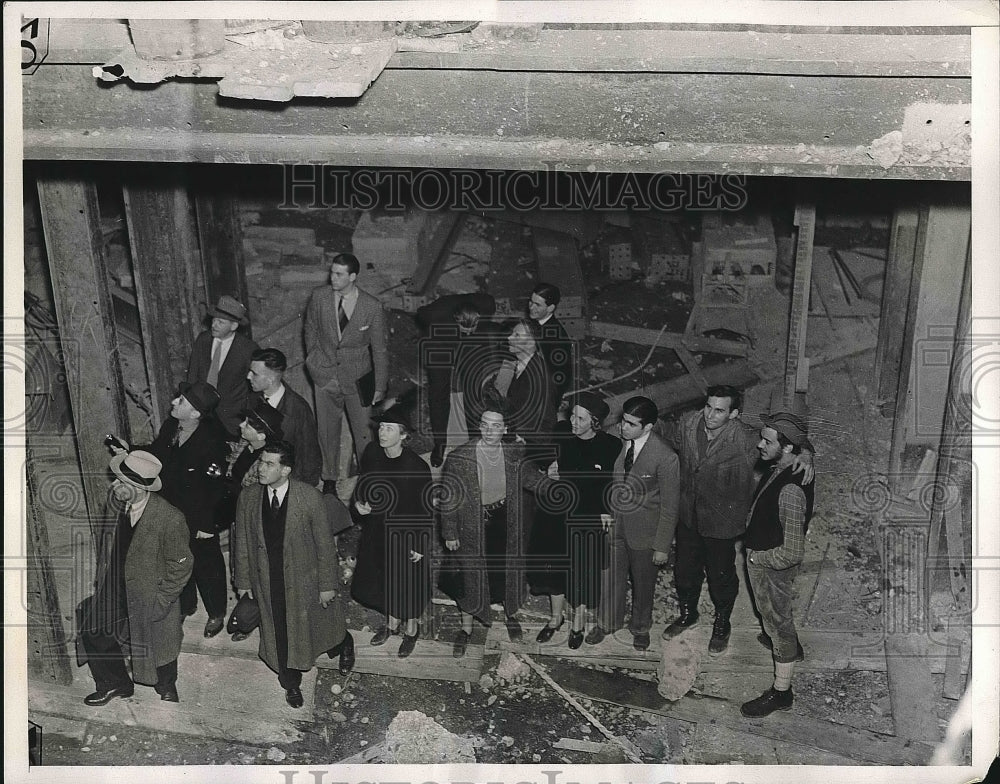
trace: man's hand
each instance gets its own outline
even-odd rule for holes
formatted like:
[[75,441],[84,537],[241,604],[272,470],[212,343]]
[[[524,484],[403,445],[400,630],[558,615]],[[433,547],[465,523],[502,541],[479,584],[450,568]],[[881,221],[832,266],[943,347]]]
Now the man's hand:
[[321,605],[324,609],[328,607],[329,603],[335,598],[336,594],[336,590],[331,590],[327,591],[319,591],[319,600]]
[[446,548],[450,551],[454,551],[459,549],[460,544],[460,540],[454,539],[456,540],[446,540],[445,543]]
[[668,562],[669,554],[665,552],[659,551],[654,551],[653,556],[653,564],[656,566],[663,566]]
[[611,528],[613,525],[614,519],[612,515],[608,514],[601,514],[600,516],[603,528],[605,532],[610,532]]
[[423,557],[423,555],[413,550],[409,550],[409,558],[412,563],[418,563]]
[[195,539],[207,539],[212,538],[216,535],[214,533],[206,532],[201,530],[197,530],[195,534]]
[[813,455],[808,452],[803,452],[796,456],[792,464],[793,473],[803,473],[803,485],[811,484],[814,478],[813,459]]
[[547,475],[549,479],[556,480],[560,479],[558,468],[558,461],[554,461],[547,467]]
[[372,510],[370,504],[359,501],[355,501],[355,507],[359,514],[365,516],[370,514]]

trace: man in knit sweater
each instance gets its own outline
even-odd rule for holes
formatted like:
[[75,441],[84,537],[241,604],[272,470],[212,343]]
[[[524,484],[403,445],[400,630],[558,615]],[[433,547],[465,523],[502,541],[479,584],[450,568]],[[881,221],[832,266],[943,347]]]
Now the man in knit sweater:
[[802,484],[802,479],[791,471],[795,456],[807,441],[806,423],[793,414],[781,412],[764,417],[758,448],[761,458],[771,466],[760,479],[752,501],[744,542],[746,550],[749,579],[764,631],[760,642],[771,647],[775,673],[773,686],[757,698],[741,704],[741,714],[750,717],[764,717],[777,710],[788,710],[793,704],[791,681],[795,661],[802,659],[802,653],[793,619],[794,579],[804,555],[805,537],[813,509],[814,486]]

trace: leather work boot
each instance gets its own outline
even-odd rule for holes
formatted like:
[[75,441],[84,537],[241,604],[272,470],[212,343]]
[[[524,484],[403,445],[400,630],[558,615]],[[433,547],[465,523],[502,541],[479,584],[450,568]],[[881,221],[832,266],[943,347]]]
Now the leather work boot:
[[680,616],[665,628],[662,634],[663,639],[668,639],[678,635],[687,628],[697,622],[699,615],[696,603],[680,603]]
[[731,626],[728,613],[718,613],[715,618],[712,634],[709,644],[709,652],[715,654],[721,653],[726,650],[731,633]]
[[743,716],[754,718],[765,717],[778,710],[789,710],[793,704],[793,694],[791,689],[784,691],[779,691],[771,687],[759,697],[742,704],[740,710]]

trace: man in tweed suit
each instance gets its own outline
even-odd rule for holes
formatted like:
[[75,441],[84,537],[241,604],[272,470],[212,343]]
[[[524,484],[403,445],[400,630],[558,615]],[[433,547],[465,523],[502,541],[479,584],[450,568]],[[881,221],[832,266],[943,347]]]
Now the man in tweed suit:
[[[338,463],[342,416],[346,410],[358,461],[371,439],[369,428],[370,408],[384,397],[388,379],[385,317],[381,302],[355,285],[361,264],[353,254],[343,253],[333,257],[330,268],[330,284],[314,290],[307,307],[305,322],[306,365],[315,386],[316,410],[323,464],[323,493],[335,493],[336,481],[339,477]],[[362,399],[361,393],[373,395],[370,399]]]

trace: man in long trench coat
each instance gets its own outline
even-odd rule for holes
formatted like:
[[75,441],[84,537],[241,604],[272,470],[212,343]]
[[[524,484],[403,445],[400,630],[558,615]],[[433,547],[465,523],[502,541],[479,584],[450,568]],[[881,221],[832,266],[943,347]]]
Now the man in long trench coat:
[[339,671],[345,675],[354,667],[354,642],[345,625],[342,605],[337,597],[339,566],[334,534],[319,490],[290,477],[295,462],[294,447],[286,441],[266,444],[257,463],[259,484],[244,489],[240,494],[233,530],[234,575],[236,591],[241,597],[248,594],[256,600],[260,611],[260,658],[277,673],[288,704],[295,709],[303,705],[301,682],[303,672],[312,668],[319,653],[340,654]]
[[[161,463],[153,454],[139,450],[117,454],[109,463],[115,478],[110,487],[104,516],[96,532],[97,570],[94,596],[85,602],[80,632],[81,662],[88,662],[97,690],[83,700],[90,706],[103,706],[115,698],[133,696],[134,682],[153,685],[163,701],[177,702],[177,662],[182,642],[182,626],[178,597],[192,574],[193,560],[188,543],[189,536],[184,514],[159,497]],[[130,678],[125,666],[123,647],[129,648],[133,674]]]

